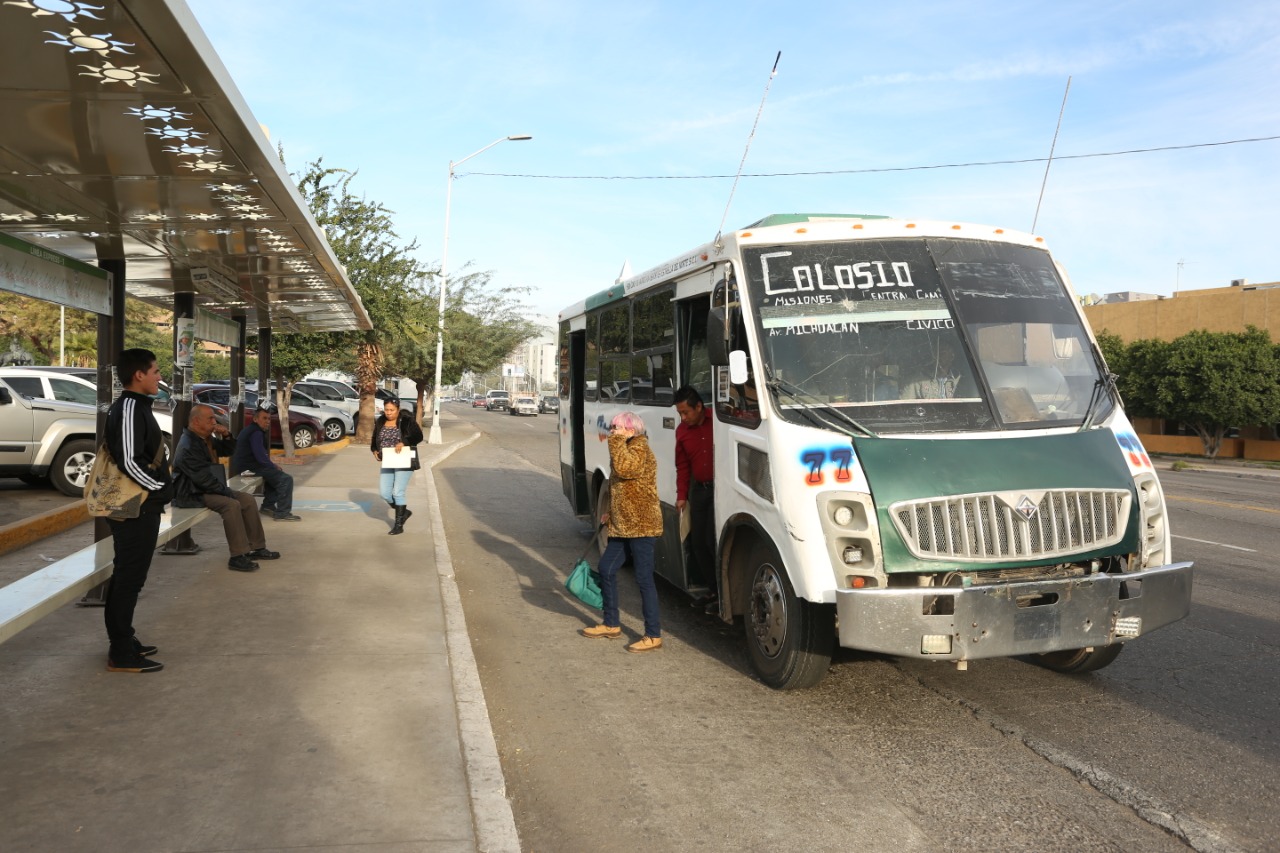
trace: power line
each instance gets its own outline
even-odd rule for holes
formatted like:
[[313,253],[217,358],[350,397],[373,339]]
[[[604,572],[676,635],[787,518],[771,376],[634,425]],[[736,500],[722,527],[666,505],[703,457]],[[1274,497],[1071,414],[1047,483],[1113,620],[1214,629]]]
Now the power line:
[[[1048,157],[1029,158],[878,168],[762,173],[743,173],[742,177],[761,178],[886,173],[1041,163],[1048,162]],[[479,176],[556,180],[695,180],[732,179],[735,174],[698,175],[563,175],[482,172],[472,172],[466,174]],[[1181,145],[1132,149],[1117,151],[1055,156],[1053,160],[1076,160],[1205,148],[1280,140],[1280,135]]]

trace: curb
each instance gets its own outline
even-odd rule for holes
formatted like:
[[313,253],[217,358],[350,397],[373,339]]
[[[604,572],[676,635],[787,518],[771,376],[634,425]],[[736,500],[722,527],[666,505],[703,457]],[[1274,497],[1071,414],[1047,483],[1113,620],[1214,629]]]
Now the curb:
[[35,516],[10,523],[0,528],[0,555],[22,548],[46,537],[64,532],[90,519],[86,506],[82,499],[72,504],[45,512]]
[[506,795],[505,781],[469,636],[446,537],[434,476],[434,467],[456,451],[471,444],[481,436],[476,431],[468,438],[454,444],[427,466],[431,475],[423,478],[431,511],[432,532],[435,543],[435,560],[440,586],[446,626],[446,641],[454,690],[457,717],[470,796],[477,850],[487,853],[520,853],[521,848],[510,802]]

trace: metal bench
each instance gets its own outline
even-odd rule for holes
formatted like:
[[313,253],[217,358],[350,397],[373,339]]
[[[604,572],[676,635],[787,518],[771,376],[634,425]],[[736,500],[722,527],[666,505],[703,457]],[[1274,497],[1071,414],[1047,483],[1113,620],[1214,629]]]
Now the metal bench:
[[[113,567],[113,543],[110,536],[55,562],[0,589],[0,644],[65,604],[77,599],[110,577]],[[162,518],[157,545],[164,545],[214,513],[206,508],[170,508]],[[261,481],[258,475],[240,475],[229,480],[228,485],[233,489],[252,493]]]

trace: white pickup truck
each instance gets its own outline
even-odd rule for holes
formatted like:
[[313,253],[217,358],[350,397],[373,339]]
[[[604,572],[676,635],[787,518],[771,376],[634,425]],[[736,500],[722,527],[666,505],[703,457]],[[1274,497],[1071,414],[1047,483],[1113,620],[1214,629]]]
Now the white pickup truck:
[[96,453],[96,410],[93,406],[77,403],[25,397],[0,380],[0,476],[21,478],[26,482],[36,483],[48,478],[59,491],[70,496],[82,496]]

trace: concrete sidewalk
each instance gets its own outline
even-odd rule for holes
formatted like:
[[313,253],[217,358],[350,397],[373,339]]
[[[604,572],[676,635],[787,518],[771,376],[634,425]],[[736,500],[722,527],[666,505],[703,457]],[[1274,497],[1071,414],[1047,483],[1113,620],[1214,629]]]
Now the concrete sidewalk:
[[366,447],[354,446],[294,469],[298,523],[265,522],[269,546],[284,555],[252,575],[228,571],[226,542],[216,518],[194,530],[202,551],[194,556],[157,555],[134,622],[143,641],[159,645],[163,672],[139,675],[107,673],[101,609],[65,607],[0,646],[0,851],[195,851],[260,850],[516,851],[519,844],[461,611],[429,466],[475,437],[451,432],[445,423],[445,446],[421,446],[426,467],[415,476],[407,500],[414,514],[402,536],[389,537],[390,511],[377,495],[377,468]]

